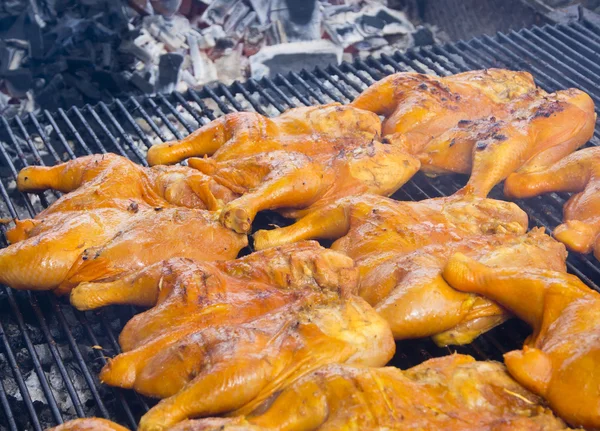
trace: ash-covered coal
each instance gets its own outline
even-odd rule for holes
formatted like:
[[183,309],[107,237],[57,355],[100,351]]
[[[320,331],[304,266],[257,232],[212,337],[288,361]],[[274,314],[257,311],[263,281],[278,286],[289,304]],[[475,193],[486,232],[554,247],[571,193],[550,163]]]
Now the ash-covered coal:
[[118,96],[160,93],[199,88],[214,81],[229,83],[251,77],[258,78],[290,70],[299,70],[315,64],[321,65],[387,50],[405,49],[419,43],[430,43],[436,38],[429,28],[414,26],[403,13],[387,7],[387,0],[205,0],[89,0],[74,2],[66,0],[31,0],[24,2],[7,0],[0,5],[0,114],[9,117],[40,108],[52,110],[110,100]]

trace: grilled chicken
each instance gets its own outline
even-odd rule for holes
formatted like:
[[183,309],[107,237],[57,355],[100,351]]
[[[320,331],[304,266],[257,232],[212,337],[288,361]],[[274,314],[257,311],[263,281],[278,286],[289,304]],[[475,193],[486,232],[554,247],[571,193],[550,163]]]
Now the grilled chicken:
[[352,105],[384,116],[383,135],[398,141],[404,139],[408,153],[418,158],[425,173],[435,175],[450,173],[472,174],[464,192],[484,198],[496,184],[521,167],[546,166],[569,154],[589,140],[593,134],[595,122],[594,103],[587,94],[574,88],[549,94],[536,87],[531,74],[497,69],[467,72],[442,78],[412,73],[397,73],[376,83],[359,95]]
[[[393,356],[395,346],[389,326],[368,304],[354,294],[357,288],[357,272],[351,259],[337,252],[325,249],[312,242],[304,242],[251,254],[235,261],[215,263],[200,263],[177,259],[152,266],[136,275],[106,286],[116,294],[118,289],[134,292],[143,304],[156,306],[132,319],[123,330],[119,341],[125,353],[117,356],[101,371],[100,379],[107,384],[133,389],[145,395],[166,398],[143,417],[140,430],[163,429],[187,417],[218,414],[261,402],[298,376],[326,363],[349,363],[382,366]],[[106,290],[94,288],[93,293]]]
[[468,343],[481,333],[502,322],[507,316],[503,310],[491,301],[475,296],[462,294],[449,287],[441,278],[440,273],[448,257],[457,250],[484,258],[491,264],[500,266],[518,259],[525,265],[564,271],[566,255],[564,246],[537,230],[525,235],[527,216],[514,204],[505,202],[466,196],[425,200],[420,202],[400,202],[381,197],[364,195],[359,197],[346,198],[308,215],[289,227],[266,231],[260,231],[255,234],[255,247],[259,249],[304,239],[319,238],[336,239],[331,248],[345,253],[357,263],[361,277],[359,295],[368,301],[389,323],[397,339],[432,336],[439,345]]
[[218,184],[209,177],[194,169],[182,166],[144,168],[123,157],[113,154],[104,154],[81,157],[65,163],[50,167],[32,166],[21,169],[16,183],[20,191],[35,192],[52,189],[67,193],[37,217],[42,218],[51,213],[66,211],[78,211],[102,208],[114,208],[126,211],[132,208],[151,207],[163,207],[171,205],[193,208],[214,210],[238,196],[234,192]]
[[582,426],[588,429],[600,429],[600,294],[590,289],[574,275],[538,269],[518,267],[512,268],[491,268],[460,254],[451,258],[443,273],[444,278],[456,289],[481,294],[493,299],[533,327],[533,333],[526,341],[523,349],[507,353],[504,357],[507,368],[514,378],[531,391],[545,398],[554,411],[573,426]]
[[589,253],[593,251],[597,259],[600,259],[600,148],[594,147],[577,151],[556,163],[545,167],[523,169],[510,175],[505,182],[504,191],[508,197],[517,198],[527,198],[550,192],[576,192],[564,206],[564,223],[555,229],[554,236],[570,249],[580,253]]
[[107,208],[77,211],[52,212],[46,216],[18,223],[16,228],[7,235],[11,241],[19,241],[0,251],[0,282],[17,289],[52,290],[57,294],[69,293],[72,288],[81,282],[113,279],[151,264],[174,256],[191,258],[199,260],[223,260],[234,259],[247,242],[246,236],[235,233],[219,224],[217,215],[206,211],[172,207],[148,209],[136,207],[129,211]]
[[372,368],[343,365],[327,365],[296,381],[246,415],[232,418],[215,418],[185,421],[173,427],[169,431],[252,431],[283,430],[296,431],[339,430],[407,430],[538,431],[566,430],[566,425],[544,406],[542,400],[519,385],[507,374],[504,366],[495,362],[477,362],[471,356],[453,355],[429,360],[406,371],[391,367]]
[[151,165],[175,163],[191,156],[211,156],[190,159],[188,164],[209,176],[219,184],[242,196],[224,207],[221,217],[222,223],[238,232],[248,232],[252,221],[258,211],[269,209],[282,210],[286,216],[297,218],[310,209],[317,208],[340,197],[365,193],[389,195],[406,182],[418,169],[419,161],[406,153],[403,138],[380,141],[381,122],[374,113],[336,104],[293,109],[271,120],[255,113],[235,113],[224,116],[204,126],[181,141],[155,145],[148,151],[148,161]]
[[79,419],[72,420],[53,428],[46,430],[47,431],[129,431],[128,429],[111,421],[100,418],[85,418]]

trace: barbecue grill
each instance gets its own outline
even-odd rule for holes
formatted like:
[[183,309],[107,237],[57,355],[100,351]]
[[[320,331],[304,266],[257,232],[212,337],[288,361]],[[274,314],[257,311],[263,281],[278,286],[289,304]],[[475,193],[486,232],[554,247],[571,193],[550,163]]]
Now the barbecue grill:
[[[92,153],[116,152],[146,166],[145,152],[153,143],[180,138],[216,117],[233,111],[250,110],[273,116],[292,107],[333,102],[347,103],[371,83],[397,71],[413,71],[447,76],[467,70],[495,67],[526,70],[533,74],[538,85],[548,91],[575,86],[587,92],[600,108],[600,27],[585,15],[580,21],[513,31],[440,46],[435,46],[320,68],[226,86],[221,84],[186,93],[132,98],[51,113],[47,111],[9,120],[0,117],[0,217],[9,219],[31,217],[56,200],[60,193],[22,194],[14,186],[19,169],[32,164],[49,165]],[[101,416],[134,428],[139,419],[154,402],[131,391],[110,388],[100,384],[97,375],[107,358],[119,353],[117,338],[122,327],[137,310],[132,307],[110,307],[97,312],[77,312],[66,301],[46,292],[17,292],[0,285],[0,430],[40,430],[76,417]],[[530,330],[522,323],[514,319],[487,333],[468,346],[439,348],[429,340],[399,341],[393,364],[406,369],[429,358],[456,352],[470,354],[479,359],[501,360],[503,353],[519,347]],[[400,200],[415,200],[450,195],[464,185],[466,179],[458,175],[431,179],[419,174],[393,196]],[[552,229],[562,221],[561,209],[569,195],[550,194],[518,203],[530,216],[530,225]],[[592,257],[571,253],[567,267],[593,289],[600,290],[600,264]],[[271,222],[282,226],[287,222],[277,215],[267,213],[258,217],[255,227],[264,228]],[[590,145],[598,145],[600,128],[597,129]],[[493,190],[491,197],[502,198],[500,190]]]

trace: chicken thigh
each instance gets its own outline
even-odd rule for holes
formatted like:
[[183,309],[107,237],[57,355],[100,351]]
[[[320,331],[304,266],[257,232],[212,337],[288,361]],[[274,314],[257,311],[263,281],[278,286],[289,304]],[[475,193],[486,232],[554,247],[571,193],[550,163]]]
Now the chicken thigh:
[[230,418],[215,418],[185,421],[173,427],[170,431],[256,431],[281,430],[294,431],[359,430],[372,431],[381,430],[540,431],[567,430],[565,424],[544,406],[542,399],[523,388],[508,375],[503,365],[495,362],[477,362],[471,356],[452,355],[429,360],[404,372],[394,367],[372,368],[343,365],[327,365],[298,380],[245,416]]
[[574,275],[540,269],[519,267],[507,268],[491,268],[460,254],[451,258],[443,272],[444,279],[458,290],[484,295],[504,306],[533,327],[533,333],[526,341],[523,349],[507,353],[504,357],[508,370],[514,378],[529,390],[545,398],[554,411],[573,426],[581,426],[587,429],[600,429],[600,294],[590,289]]
[[224,206],[221,218],[224,225],[238,232],[248,232],[257,212],[265,209],[280,210],[287,216],[296,218],[309,211],[341,197],[366,193],[390,195],[407,181],[419,169],[419,162],[406,152],[403,138],[380,140],[381,123],[376,114],[340,104],[320,106],[291,109],[273,120],[254,113],[237,113],[226,115],[204,126],[182,140],[155,145],[148,151],[148,160],[151,165],[175,163],[192,156],[211,156],[190,159],[188,164],[209,176],[219,184],[243,196]]
[[472,174],[464,191],[484,198],[495,185],[522,166],[539,166],[548,165],[569,154],[592,138],[595,124],[594,104],[589,95],[576,89],[569,89],[550,94],[536,87],[529,73],[494,69],[467,72],[442,78],[412,73],[397,73],[377,82],[357,97],[352,106],[384,115],[383,133],[387,138],[404,139],[408,153],[418,158],[425,173],[435,175],[450,173]]

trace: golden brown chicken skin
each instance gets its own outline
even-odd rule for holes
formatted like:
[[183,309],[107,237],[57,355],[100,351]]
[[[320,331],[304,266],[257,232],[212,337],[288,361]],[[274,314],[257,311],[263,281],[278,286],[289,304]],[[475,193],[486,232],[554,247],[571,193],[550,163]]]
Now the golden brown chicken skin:
[[151,165],[174,163],[193,156],[206,156],[202,158],[191,158],[188,164],[209,176],[219,184],[242,196],[224,207],[221,217],[222,223],[238,232],[248,232],[257,212],[268,209],[281,210],[286,216],[298,217],[307,211],[344,196],[366,193],[389,195],[406,182],[419,169],[419,162],[406,152],[403,138],[380,140],[381,122],[374,113],[338,104],[292,109],[271,120],[256,113],[235,113],[224,116],[204,126],[182,140],[156,145],[148,151],[148,160]]
[[521,259],[523,264],[564,271],[566,255],[564,246],[537,230],[525,236],[528,216],[514,204],[469,196],[433,199],[417,202],[400,202],[381,197],[364,195],[359,197],[346,198],[308,215],[289,227],[266,231],[260,231],[255,234],[255,247],[259,249],[303,239],[316,238],[336,239],[331,248],[345,253],[356,262],[361,277],[359,295],[365,299],[387,320],[398,339],[432,336],[439,345],[468,343],[477,336],[503,321],[507,316],[503,309],[483,298],[460,293],[449,287],[439,275],[449,256],[457,250],[486,258],[495,265],[502,265],[515,259]]
[[542,399],[522,387],[509,376],[504,366],[495,362],[477,362],[471,356],[454,355],[432,359],[405,371],[393,367],[373,368],[344,365],[330,365],[324,366],[288,386],[248,415],[231,418],[215,418],[185,421],[171,428],[171,431],[183,431],[286,430],[290,431],[361,430],[409,430],[538,431],[567,430],[565,424],[544,406]]
[[93,304],[124,302],[119,290],[125,291],[126,301],[156,306],[136,316],[126,325],[119,340],[124,352],[111,360],[101,373],[100,379],[107,384],[133,389],[147,396],[166,398],[142,419],[141,429],[162,429],[187,417],[219,413],[239,408],[248,403],[262,401],[286,382],[325,363],[344,362],[383,365],[393,356],[395,346],[389,326],[371,307],[355,295],[357,287],[357,272],[351,259],[340,253],[323,248],[313,242],[302,242],[255,253],[229,262],[195,262],[184,259],[175,259],[151,266],[135,275],[89,290],[93,293],[101,292],[102,300]]
[[234,259],[240,250],[247,245],[247,238],[223,227],[218,220],[218,215],[206,211],[172,207],[164,208],[141,209],[137,207],[128,211],[106,208],[78,211],[55,212],[41,218],[23,222],[7,235],[10,239],[19,241],[0,251],[0,282],[17,289],[52,290],[57,294],[66,294],[80,282],[109,279],[176,255],[201,260],[221,260]]
[[484,198],[493,187],[513,172],[524,166],[548,165],[571,153],[591,138],[595,124],[594,104],[589,95],[574,88],[549,94],[536,87],[529,73],[494,69],[467,72],[443,78],[411,73],[399,73],[379,81],[359,95],[351,105],[386,116],[383,126],[384,137],[404,138],[409,153],[420,159],[422,171],[432,175],[451,173],[471,174],[465,191]]
[[600,429],[600,294],[590,289],[575,276],[558,272],[527,268],[491,268],[460,254],[451,258],[442,275],[455,289],[482,294],[498,302],[533,327],[533,333],[526,341],[523,349],[507,353],[504,358],[508,370],[515,379],[528,389],[546,399],[554,411],[573,426],[581,426],[587,429]]
[[571,250],[581,253],[589,253],[593,251],[597,259],[600,259],[600,148],[594,147],[577,151],[554,164],[546,166],[523,169],[510,175],[505,182],[504,189],[505,195],[512,198],[527,198],[550,192],[572,192],[576,193],[567,201],[564,207],[564,223],[558,226],[554,231],[554,236]]
[[108,420],[100,418],[83,418],[69,421],[56,427],[48,429],[47,431],[129,431],[127,428]]

